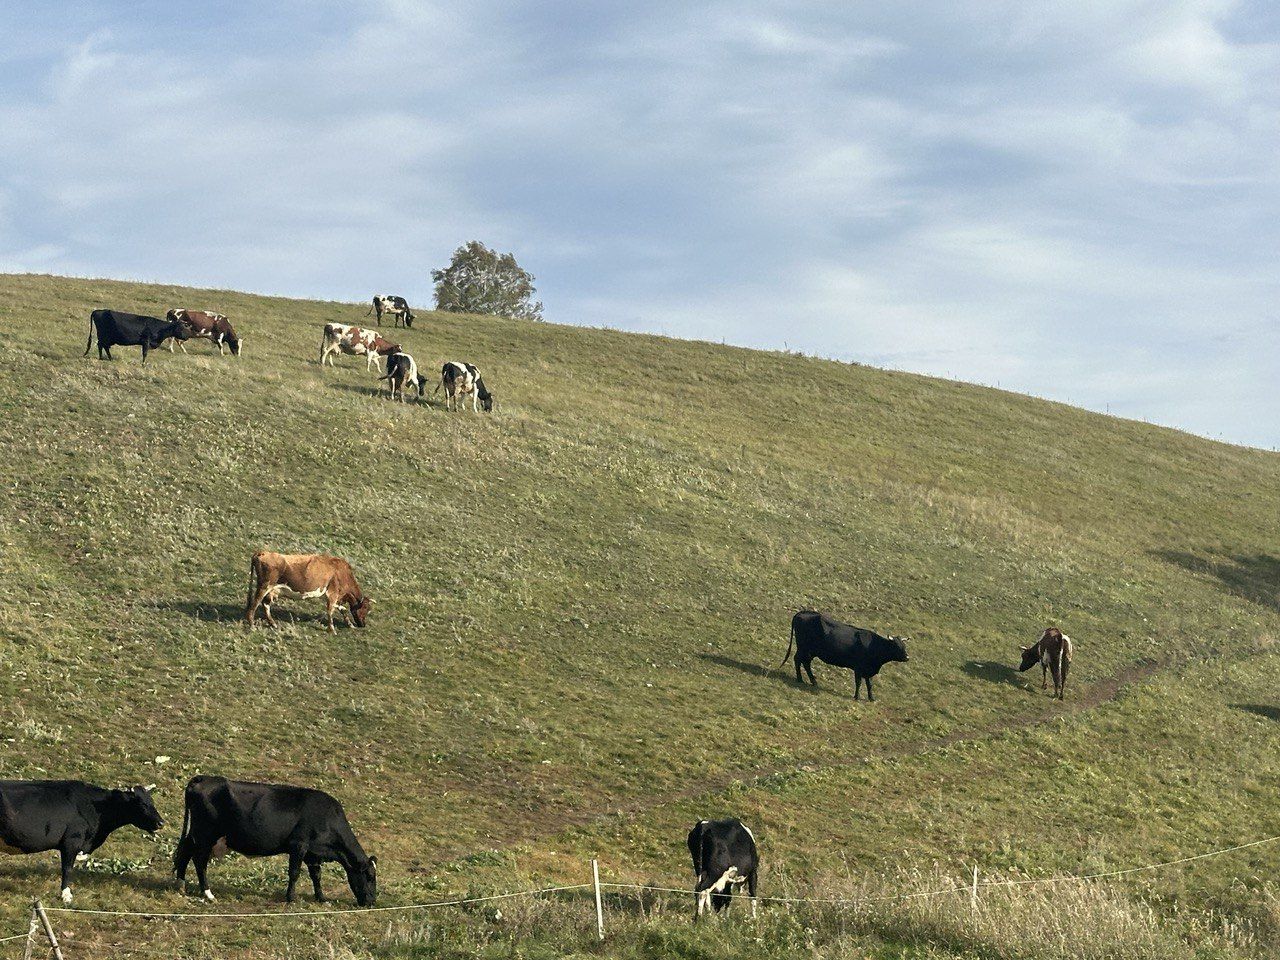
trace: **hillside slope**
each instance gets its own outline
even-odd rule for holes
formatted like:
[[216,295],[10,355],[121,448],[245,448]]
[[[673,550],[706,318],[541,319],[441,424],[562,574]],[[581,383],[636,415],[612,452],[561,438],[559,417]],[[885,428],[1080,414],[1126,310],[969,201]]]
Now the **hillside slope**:
[[[579,880],[591,855],[616,877],[686,884],[682,833],[697,816],[735,812],[751,820],[766,852],[766,886],[804,891],[914,868],[1049,873],[1148,862],[1278,833],[1280,666],[1269,653],[1280,628],[1280,457],[993,390],[820,360],[593,330],[425,312],[399,339],[429,373],[446,358],[477,362],[501,404],[493,417],[385,401],[357,358],[323,370],[316,364],[323,321],[364,322],[365,307],[116,282],[0,276],[0,683],[0,777],[78,776],[106,783],[157,781],[172,827],[153,842],[122,832],[78,885],[78,905],[173,911],[191,902],[161,885],[180,816],[182,783],[197,771],[318,785],[340,796],[366,845],[383,860],[383,903],[403,903],[449,891]],[[241,627],[250,555],[260,547],[346,556],[377,603],[366,631],[323,632],[314,601],[281,605],[296,618],[276,632]],[[818,665],[819,690],[797,688],[781,660],[791,612],[808,604],[877,630],[909,635],[912,660],[882,672],[874,705],[851,701],[851,675]],[[203,342],[141,365],[135,348],[111,363],[81,357],[91,308],[161,313],[176,304],[227,312],[247,339],[242,358],[221,358]],[[1272,889],[1280,844],[1121,886],[1134,897],[1264,923],[1238,906]],[[1017,665],[1017,649],[1055,621],[1078,643],[1069,701],[1058,708]],[[284,865],[233,860],[214,866],[214,883],[237,908],[275,909]],[[56,885],[44,857],[0,863],[0,918],[21,929],[26,902]],[[146,937],[194,952],[187,927],[153,928]],[[82,940],[116,935],[85,925]]]

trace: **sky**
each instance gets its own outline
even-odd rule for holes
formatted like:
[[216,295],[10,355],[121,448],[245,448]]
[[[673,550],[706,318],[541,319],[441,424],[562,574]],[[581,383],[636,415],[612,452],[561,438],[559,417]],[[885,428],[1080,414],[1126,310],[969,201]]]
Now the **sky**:
[[0,269],[157,281],[356,302],[382,291],[430,305],[430,273],[471,238],[512,253],[536,276],[547,320],[791,350],[994,385],[1254,446],[1280,448],[1280,270],[1280,6],[1224,0],[909,3],[409,2],[405,0],[37,3],[0,0]]

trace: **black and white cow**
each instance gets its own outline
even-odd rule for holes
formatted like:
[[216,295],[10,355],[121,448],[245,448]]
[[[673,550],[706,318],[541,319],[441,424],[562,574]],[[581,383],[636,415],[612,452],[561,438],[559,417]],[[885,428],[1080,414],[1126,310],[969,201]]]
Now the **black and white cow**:
[[398,350],[387,358],[387,373],[378,379],[388,381],[391,397],[395,399],[398,391],[401,400],[404,400],[406,388],[416,390],[420,400],[425,392],[426,377],[419,374],[414,360],[411,355]]
[[753,834],[739,819],[729,818],[720,820],[701,820],[691,830],[687,839],[695,876],[696,919],[709,909],[719,911],[729,906],[734,888],[745,883],[751,900],[752,917],[756,917],[757,876],[759,864],[758,852]]
[[111,347],[119,345],[141,346],[144,364],[149,350],[156,350],[166,339],[173,338],[180,342],[190,338],[190,329],[184,323],[100,308],[91,313],[89,335],[84,356],[88,356],[96,334],[99,359],[112,360]]
[[302,787],[234,781],[214,776],[197,776],[187,783],[183,831],[174,855],[174,873],[180,885],[184,885],[188,864],[193,861],[204,898],[213,901],[207,877],[209,859],[228,850],[250,857],[289,855],[286,900],[293,903],[295,887],[303,864],[307,865],[317,901],[323,900],[320,873],[321,863],[337,861],[345,870],[350,888],[360,906],[370,906],[376,901],[377,859],[366,855],[349,824],[341,804],[327,793]]
[[865,681],[869,700],[874,700],[871,681],[887,662],[907,662],[906,638],[880,635],[872,631],[844,624],[816,611],[805,610],[795,614],[792,619],[789,645],[782,664],[790,657],[793,642],[795,646],[795,670],[797,682],[802,683],[801,668],[807,671],[811,685],[816,685],[810,662],[815,658],[834,666],[853,669],[855,677],[855,700],[860,699],[861,684]]
[[441,379],[432,396],[443,386],[446,393],[446,409],[458,409],[459,402],[464,402],[467,395],[471,396],[473,412],[479,409],[478,404],[487,412],[491,412],[496,404],[496,396],[488,390],[477,367],[469,363],[449,361],[442,366]]
[[372,300],[372,305],[366,316],[376,312],[376,322],[380,327],[382,316],[389,313],[394,315],[397,327],[402,323],[407,328],[411,327],[415,316],[411,311],[404,297],[393,295],[375,295]]
[[78,856],[91,854],[101,846],[115,830],[129,824],[152,834],[163,826],[163,820],[154,806],[149,789],[141,786],[125,789],[108,789],[78,781],[11,781],[0,781],[0,854],[29,854],[58,850],[61,861],[61,897],[64,903],[72,902],[71,873]]

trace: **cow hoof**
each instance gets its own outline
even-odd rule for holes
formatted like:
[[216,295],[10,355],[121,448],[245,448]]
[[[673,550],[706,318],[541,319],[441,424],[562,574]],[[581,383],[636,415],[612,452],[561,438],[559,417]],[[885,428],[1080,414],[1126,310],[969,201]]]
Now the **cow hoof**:
[[68,905],[72,903],[73,898],[72,891],[68,888],[63,888],[61,891],[61,899],[63,903]]
[[215,897],[210,890],[207,889],[203,891],[203,897],[206,901],[211,903],[215,902]]
[[75,857],[77,863],[82,863],[90,859],[89,854],[84,852],[76,853],[76,859]]

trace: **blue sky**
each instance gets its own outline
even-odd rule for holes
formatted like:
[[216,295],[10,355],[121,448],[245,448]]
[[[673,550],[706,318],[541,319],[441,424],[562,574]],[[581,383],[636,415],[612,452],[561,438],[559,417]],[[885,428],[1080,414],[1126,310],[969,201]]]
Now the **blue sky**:
[[41,4],[0,1],[0,269],[122,277],[357,301],[379,290],[430,303],[429,271],[469,238],[511,251],[537,276],[548,319],[798,350],[1000,386],[1259,446],[1280,447],[1280,353],[1276,352],[1280,235],[1280,11],[1273,3],[1165,2],[734,3],[726,4],[283,2],[272,4],[110,2]]

